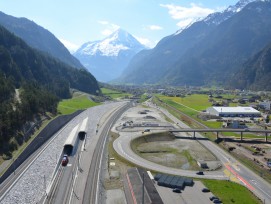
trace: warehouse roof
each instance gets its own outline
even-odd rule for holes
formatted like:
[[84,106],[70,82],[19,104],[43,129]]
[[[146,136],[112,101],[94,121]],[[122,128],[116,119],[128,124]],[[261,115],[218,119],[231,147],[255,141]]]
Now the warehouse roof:
[[230,113],[260,113],[259,111],[251,107],[243,107],[240,106],[236,107],[213,107],[217,112]]

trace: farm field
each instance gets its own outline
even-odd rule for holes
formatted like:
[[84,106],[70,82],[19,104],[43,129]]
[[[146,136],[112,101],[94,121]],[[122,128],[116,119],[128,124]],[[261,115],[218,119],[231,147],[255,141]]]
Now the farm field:
[[114,99],[121,98],[123,98],[131,96],[131,94],[127,93],[120,92],[115,90],[105,88],[101,88],[102,93],[105,95],[110,97]]
[[[177,109],[187,115],[198,121],[206,126],[210,128],[221,128],[222,126],[222,122],[212,121],[204,121],[197,117],[200,112],[207,109],[207,108],[212,106],[212,103],[207,101],[209,99],[208,95],[200,94],[196,94],[192,95],[189,95],[185,97],[172,97],[161,95],[156,95],[157,97],[165,103]],[[240,137],[240,133],[230,133],[224,132],[226,133],[221,133],[222,135],[227,136]],[[255,134],[243,134],[243,138],[255,138]],[[232,95],[226,95],[222,97],[230,98],[234,98],[233,97]],[[234,104],[235,107],[238,104]],[[259,138],[264,138],[260,136]]]
[[94,106],[99,105],[99,103],[94,102],[90,100],[86,94],[75,94],[72,99],[63,100],[58,104],[58,108],[57,108],[59,113],[62,114],[70,114],[78,110],[86,109]]

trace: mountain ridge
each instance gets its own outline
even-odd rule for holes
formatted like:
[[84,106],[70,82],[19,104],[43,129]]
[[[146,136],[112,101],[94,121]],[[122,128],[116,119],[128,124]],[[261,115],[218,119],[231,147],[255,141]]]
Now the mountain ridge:
[[[231,75],[237,69],[250,57],[264,47],[270,40],[271,33],[269,27],[271,26],[267,19],[271,19],[271,1],[241,1],[248,2],[243,8],[232,16],[219,24],[208,24],[203,20],[192,24],[189,28],[184,30],[177,35],[167,36],[158,43],[156,47],[146,53],[138,53],[131,61],[124,73],[119,80],[119,82],[139,84],[145,83],[150,84],[188,85],[223,85]],[[149,75],[150,78],[144,77]]]
[[64,62],[65,63],[78,69],[85,69],[83,65],[75,57],[71,55],[67,48],[49,31],[41,26],[35,23],[35,22],[23,17],[19,18],[6,14],[0,11],[0,24],[4,26],[8,30],[16,35],[25,41],[31,47],[49,54],[54,57]]
[[28,81],[37,83],[41,86],[45,87],[60,98],[66,98],[70,97],[70,87],[92,94],[98,94],[100,91],[96,80],[86,69],[76,69],[73,67],[66,64],[50,55],[35,49],[30,46],[20,38],[16,36],[2,26],[0,26],[0,54],[1,58],[0,67],[0,73],[3,74],[15,84],[15,87],[20,87],[23,83]]

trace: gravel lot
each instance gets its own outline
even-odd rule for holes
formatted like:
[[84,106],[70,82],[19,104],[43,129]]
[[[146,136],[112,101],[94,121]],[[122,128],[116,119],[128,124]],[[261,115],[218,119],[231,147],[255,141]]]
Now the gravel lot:
[[200,168],[197,166],[192,166],[190,165],[187,157],[191,156],[194,160],[213,161],[217,161],[216,157],[212,154],[199,143],[193,140],[180,139],[176,139],[171,141],[163,141],[143,143],[138,146],[137,149],[142,157],[150,161],[161,164],[166,166],[188,170],[197,170]]
[[[188,170],[199,170],[200,168],[195,162],[201,160],[207,162],[211,169],[218,169],[221,165],[220,163],[212,153],[204,147],[196,140],[191,140],[191,136],[182,132],[180,136],[184,139],[173,139],[169,137],[164,137],[163,141],[159,141],[159,138],[151,139],[148,141],[143,140],[139,142],[136,146],[136,152],[142,157],[150,161],[166,166],[170,167],[183,169]],[[173,125],[166,121],[166,117],[160,112],[156,109],[139,106],[132,108],[123,115],[116,128],[120,135],[127,135],[128,132],[140,132],[150,128],[150,132],[145,132],[142,134],[149,135],[153,134],[155,135],[154,131],[163,130],[168,129],[165,126],[169,129],[173,128]],[[195,161],[191,166],[191,160],[190,156]]]

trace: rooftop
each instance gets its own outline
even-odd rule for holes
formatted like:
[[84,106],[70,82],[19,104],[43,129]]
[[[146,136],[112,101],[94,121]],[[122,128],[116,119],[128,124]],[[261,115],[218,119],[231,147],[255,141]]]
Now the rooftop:
[[239,112],[243,113],[245,112],[246,113],[260,113],[259,111],[251,107],[245,107],[240,106],[236,107],[212,107],[218,112],[222,112],[226,113],[224,112],[237,113],[241,113]]

